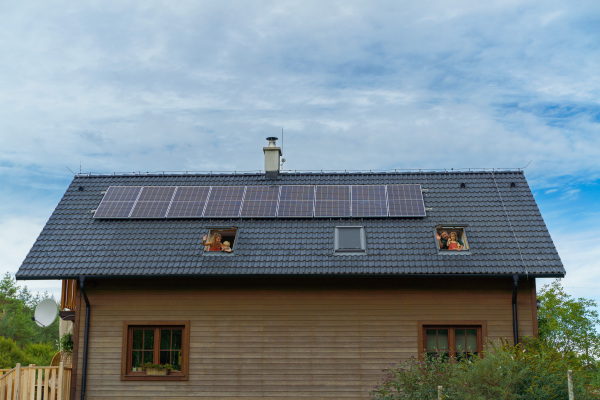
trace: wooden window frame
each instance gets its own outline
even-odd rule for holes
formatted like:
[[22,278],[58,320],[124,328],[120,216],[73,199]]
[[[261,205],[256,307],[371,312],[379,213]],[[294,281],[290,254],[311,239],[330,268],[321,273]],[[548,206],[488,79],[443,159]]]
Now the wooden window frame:
[[[175,381],[185,381],[189,380],[189,351],[190,321],[124,321],[123,326],[122,367],[121,372],[121,380]],[[141,328],[155,329],[166,328],[182,328],[181,371],[171,372],[167,375],[163,376],[149,376],[143,371],[131,371],[133,339],[132,330]],[[156,344],[161,342],[159,335],[155,335],[155,358],[160,350]]]
[[456,329],[477,329],[477,347],[480,357],[482,357],[483,346],[487,336],[487,325],[486,321],[441,321],[437,320],[435,321],[418,321],[418,346],[419,352],[418,357],[420,361],[423,361],[423,355],[427,352],[426,345],[426,329],[449,329],[449,351],[451,360],[456,358],[456,353],[454,348],[452,347],[454,339],[454,334],[450,332]]

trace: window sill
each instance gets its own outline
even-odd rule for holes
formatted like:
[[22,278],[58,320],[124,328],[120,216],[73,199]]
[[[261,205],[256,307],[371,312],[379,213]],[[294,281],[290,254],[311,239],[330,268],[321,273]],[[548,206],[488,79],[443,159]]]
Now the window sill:
[[186,381],[190,379],[184,374],[171,374],[162,376],[152,375],[147,375],[144,373],[133,373],[131,374],[122,376],[120,380],[127,381]]
[[362,256],[367,255],[367,252],[365,251],[334,251],[333,254],[335,256]]
[[223,257],[231,257],[235,255],[236,254],[232,251],[233,252],[212,251],[204,251],[203,254],[203,256],[207,256],[214,257],[212,256]]
[[438,254],[441,255],[471,255],[471,251],[469,250],[463,250],[459,251],[455,250],[438,250]]

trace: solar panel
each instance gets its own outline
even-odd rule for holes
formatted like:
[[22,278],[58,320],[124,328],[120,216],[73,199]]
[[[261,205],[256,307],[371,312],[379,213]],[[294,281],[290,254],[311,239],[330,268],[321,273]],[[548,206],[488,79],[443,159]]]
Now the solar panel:
[[142,188],[143,187],[130,187],[110,186],[97,209],[94,215],[94,218],[128,218]]
[[208,218],[213,217],[220,218],[225,218],[238,217],[239,215],[245,189],[245,186],[213,186],[207,202],[203,217]]
[[136,203],[131,213],[130,218],[165,218],[168,209],[175,191],[176,187],[172,186],[152,186],[148,187],[143,187]]
[[315,192],[315,217],[350,217],[350,186],[346,185],[317,185]]
[[276,217],[277,209],[277,205],[279,197],[280,186],[247,186],[243,204],[240,215],[242,217]]
[[213,186],[113,186],[109,187],[93,218],[229,218],[246,217],[251,218],[278,217],[282,218],[307,217],[421,217],[426,216],[421,186],[417,184],[399,184],[395,185],[325,185]]
[[313,217],[314,201],[314,186],[310,185],[287,185],[281,187],[280,199],[277,217]]
[[351,189],[352,191],[352,217],[386,217],[388,214],[386,194],[386,189],[385,185],[353,185]]
[[168,218],[198,218],[202,217],[207,198],[210,191],[210,186],[201,186],[195,187],[181,186],[177,188],[167,215]]
[[389,217],[395,217],[426,216],[423,198],[422,194],[421,185],[415,184],[400,184],[398,185],[387,185],[387,189],[389,210]]

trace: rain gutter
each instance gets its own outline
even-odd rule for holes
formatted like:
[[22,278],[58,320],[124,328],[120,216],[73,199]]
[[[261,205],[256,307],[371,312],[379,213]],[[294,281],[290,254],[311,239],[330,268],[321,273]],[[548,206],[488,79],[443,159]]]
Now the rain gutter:
[[84,288],[85,278],[84,276],[80,276],[79,279],[80,286],[80,290],[83,295],[86,305],[85,325],[84,336],[83,362],[82,374],[81,393],[81,400],[85,400],[86,391],[87,369],[87,359],[88,347],[89,329],[90,303]]

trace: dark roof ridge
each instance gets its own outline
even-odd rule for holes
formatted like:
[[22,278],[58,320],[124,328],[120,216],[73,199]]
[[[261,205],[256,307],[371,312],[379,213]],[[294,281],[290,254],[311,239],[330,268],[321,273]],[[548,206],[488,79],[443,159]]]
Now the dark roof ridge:
[[[353,170],[344,170],[346,171],[334,170],[304,171],[284,171],[280,172],[280,176],[331,176],[340,175],[349,176],[356,175],[360,176],[381,175],[406,175],[459,174],[480,174],[484,173],[489,174],[505,174],[524,173],[523,169],[519,168],[513,169],[457,169],[427,170],[423,169],[405,170],[399,169],[380,171],[367,170],[363,171]],[[91,177],[152,177],[175,176],[179,177],[184,176],[262,176],[265,172],[247,171],[249,172],[236,171],[231,172],[209,171],[194,172],[190,171],[175,172],[169,171],[158,172],[132,172],[126,173],[122,172],[104,173],[81,173],[74,175],[75,178],[82,177],[86,178]]]

